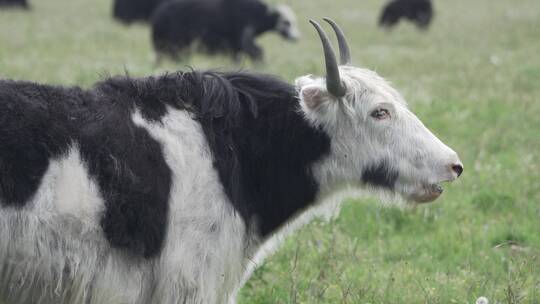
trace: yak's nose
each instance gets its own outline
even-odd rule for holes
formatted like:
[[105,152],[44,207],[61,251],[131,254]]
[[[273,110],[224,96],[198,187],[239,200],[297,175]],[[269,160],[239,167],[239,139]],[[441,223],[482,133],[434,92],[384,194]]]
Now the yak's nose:
[[452,171],[454,171],[457,175],[457,177],[461,177],[460,176],[463,172],[464,168],[463,170],[463,165],[459,163],[455,164],[454,163],[451,167]]

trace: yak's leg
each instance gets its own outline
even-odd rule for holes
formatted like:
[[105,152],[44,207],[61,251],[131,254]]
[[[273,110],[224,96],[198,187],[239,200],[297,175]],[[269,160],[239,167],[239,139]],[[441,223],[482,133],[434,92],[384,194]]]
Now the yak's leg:
[[256,37],[254,28],[248,26],[243,32],[241,36],[240,49],[245,53],[255,62],[262,62],[263,58],[263,51],[255,42]]

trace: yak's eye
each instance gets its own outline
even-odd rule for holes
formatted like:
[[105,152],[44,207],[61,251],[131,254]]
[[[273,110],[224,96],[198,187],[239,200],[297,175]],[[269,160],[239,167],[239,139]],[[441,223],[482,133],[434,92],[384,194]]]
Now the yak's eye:
[[372,117],[378,120],[383,120],[389,118],[390,118],[390,113],[387,109],[379,108],[378,108],[371,113],[371,117]]

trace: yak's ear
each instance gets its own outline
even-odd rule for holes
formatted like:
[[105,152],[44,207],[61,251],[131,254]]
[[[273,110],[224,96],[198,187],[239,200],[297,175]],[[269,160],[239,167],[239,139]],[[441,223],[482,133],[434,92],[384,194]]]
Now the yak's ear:
[[323,88],[317,85],[307,85],[302,88],[300,92],[301,99],[309,109],[314,109],[320,106],[324,102],[329,100],[327,91]]

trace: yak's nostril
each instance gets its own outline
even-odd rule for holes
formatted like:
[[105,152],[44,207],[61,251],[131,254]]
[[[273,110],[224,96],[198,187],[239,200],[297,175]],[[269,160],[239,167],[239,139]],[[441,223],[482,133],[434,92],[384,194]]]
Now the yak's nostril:
[[462,165],[460,164],[454,164],[456,165],[452,165],[452,170],[456,173],[457,173],[458,178],[462,173],[463,171],[464,170]]

